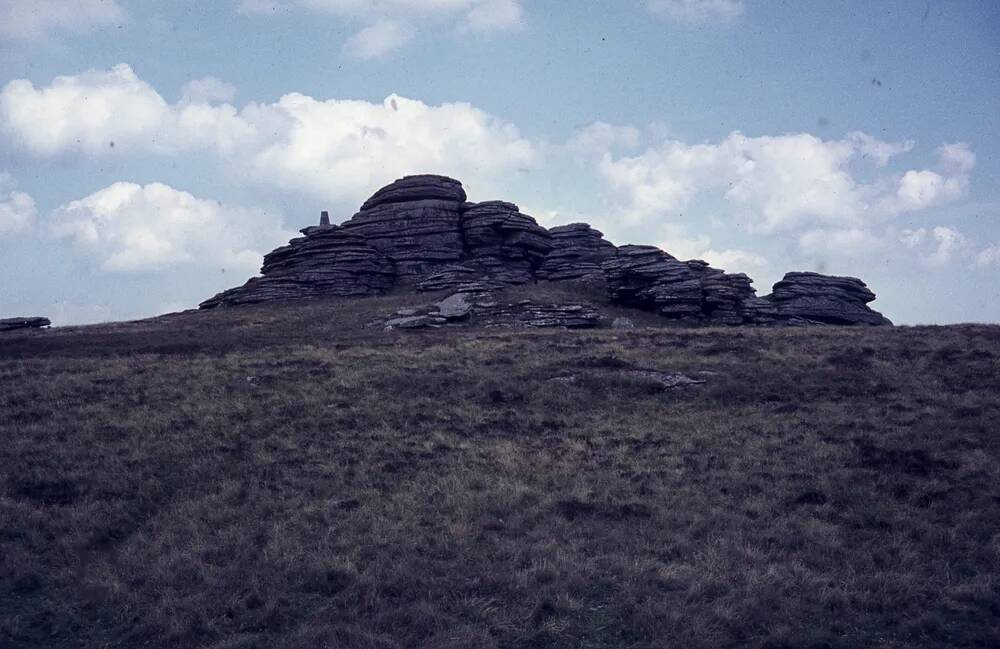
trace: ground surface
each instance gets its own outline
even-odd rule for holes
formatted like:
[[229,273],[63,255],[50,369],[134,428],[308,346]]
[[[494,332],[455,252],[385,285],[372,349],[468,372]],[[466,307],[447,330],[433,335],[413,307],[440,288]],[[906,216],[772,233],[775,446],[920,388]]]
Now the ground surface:
[[[1000,636],[1000,326],[875,329],[657,329],[529,332],[467,329],[387,333],[359,325],[414,300],[392,298],[183,314],[146,322],[7,334],[0,346],[0,647],[339,647],[987,647]],[[665,391],[634,368],[680,371],[708,381],[700,387]]]

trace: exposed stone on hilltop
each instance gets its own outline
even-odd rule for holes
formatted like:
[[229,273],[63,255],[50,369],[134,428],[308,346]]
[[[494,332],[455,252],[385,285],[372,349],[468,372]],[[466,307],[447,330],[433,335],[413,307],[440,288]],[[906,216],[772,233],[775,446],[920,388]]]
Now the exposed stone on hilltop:
[[576,280],[604,283],[605,277],[602,262],[615,255],[615,246],[604,239],[601,232],[584,223],[575,223],[554,227],[549,230],[553,247],[543,261],[535,275],[540,279],[553,281]]
[[772,294],[763,298],[773,306],[773,311],[758,319],[776,316],[778,321],[796,320],[800,323],[815,323],[841,325],[861,324],[866,325],[891,325],[890,321],[866,305],[877,297],[860,279],[849,277],[829,276],[811,272],[790,272],[780,281],[775,284]]
[[243,286],[225,291],[202,303],[201,308],[219,306],[307,298],[325,295],[348,296],[367,296],[379,294],[395,284],[395,271],[389,259],[367,243],[365,238],[347,231],[338,226],[320,226],[304,229],[305,237],[296,238],[265,256],[261,277],[251,279]]
[[0,332],[21,329],[27,329],[47,327],[51,325],[51,321],[47,318],[43,317],[17,317],[13,318],[0,319]]
[[[716,269],[699,260],[682,261],[655,247],[631,245],[616,247],[588,224],[578,223],[546,229],[512,203],[497,201],[470,203],[459,181],[436,175],[407,176],[375,192],[352,218],[340,225],[331,225],[325,211],[318,226],[304,227],[302,236],[266,255],[260,276],[203,302],[202,308],[314,297],[377,295],[393,287],[408,286],[418,291],[448,291],[473,294],[535,281],[582,281],[606,287],[612,302],[658,312],[661,316],[683,323],[726,324],[892,324],[866,305],[876,297],[859,279],[807,273],[788,273],[769,296],[757,297],[749,277]],[[572,313],[552,311],[550,318],[542,309],[526,318],[534,322],[574,322]],[[588,315],[580,321],[597,322]]]

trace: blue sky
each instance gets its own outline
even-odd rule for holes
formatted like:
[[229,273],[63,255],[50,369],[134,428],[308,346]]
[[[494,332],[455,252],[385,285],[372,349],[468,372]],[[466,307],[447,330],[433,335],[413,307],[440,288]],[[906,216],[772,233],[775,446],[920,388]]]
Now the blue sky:
[[406,173],[439,172],[462,179],[472,200],[509,199],[547,226],[582,220],[596,225],[615,243],[654,243],[680,258],[704,258],[719,267],[751,274],[761,295],[789,269],[859,275],[880,295],[874,306],[899,323],[1000,321],[1000,6],[992,2],[760,2],[753,0],[633,0],[580,2],[533,0],[241,0],[157,2],[137,0],[0,0],[0,315],[47,315],[60,324],[134,318],[187,307],[256,273],[262,256],[329,209],[336,220],[348,219],[370,192]]

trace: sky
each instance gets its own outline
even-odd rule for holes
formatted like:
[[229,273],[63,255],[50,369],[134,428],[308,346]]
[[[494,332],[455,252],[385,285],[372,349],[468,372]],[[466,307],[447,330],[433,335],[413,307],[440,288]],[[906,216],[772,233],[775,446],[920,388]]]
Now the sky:
[[348,220],[374,190],[409,173],[442,173],[462,180],[471,200],[507,199],[545,225],[590,222],[616,244],[654,244],[681,259],[700,258],[728,271],[748,273],[762,296],[787,271],[806,270],[860,277],[880,296],[872,305],[899,324],[1000,322],[1000,4],[991,1],[535,0],[0,0],[0,317],[43,315],[62,325],[130,319],[185,309],[258,273],[262,256],[329,211],[334,221]]

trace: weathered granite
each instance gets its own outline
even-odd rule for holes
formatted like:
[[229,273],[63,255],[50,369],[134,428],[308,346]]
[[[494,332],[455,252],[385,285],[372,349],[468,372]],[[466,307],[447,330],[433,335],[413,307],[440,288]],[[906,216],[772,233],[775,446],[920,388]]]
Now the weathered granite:
[[[611,302],[656,312],[668,319],[682,323],[736,325],[852,324],[879,325],[892,323],[866,305],[875,297],[859,279],[789,272],[768,296],[758,297],[747,275],[726,273],[699,260],[682,261],[653,246],[615,246],[587,224],[577,223],[546,229],[512,203],[497,201],[469,203],[460,182],[439,175],[407,176],[377,191],[352,218],[340,225],[331,225],[328,213],[322,213],[319,225],[301,229],[302,235],[265,256],[260,276],[203,302],[204,307],[330,296],[359,296],[380,294],[391,288],[410,287],[414,290],[480,294],[508,286],[543,281],[581,281],[605,287]],[[556,305],[550,309],[520,305],[526,322],[597,322]],[[508,308],[504,317],[513,322],[519,318]]]
[[810,272],[790,272],[780,281],[775,284],[771,295],[764,298],[774,306],[774,311],[766,315],[772,318],[774,313],[778,322],[791,321],[839,325],[891,325],[891,321],[866,305],[877,297],[860,279],[851,277],[831,276]]
[[51,325],[51,322],[47,317],[19,317],[0,319],[0,332],[21,329],[27,329],[47,327]]
[[546,256],[536,273],[538,279],[554,281],[575,280],[604,283],[605,275],[601,265],[605,260],[615,255],[615,246],[604,239],[601,232],[584,223],[573,223],[568,225],[552,227],[549,231],[553,248]]

